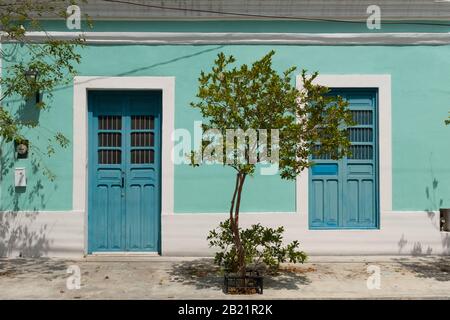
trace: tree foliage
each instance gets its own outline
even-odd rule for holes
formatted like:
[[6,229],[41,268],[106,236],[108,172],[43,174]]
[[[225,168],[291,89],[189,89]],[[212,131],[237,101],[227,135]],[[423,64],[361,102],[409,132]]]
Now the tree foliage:
[[[294,241],[286,245],[283,244],[283,235],[284,227],[272,228],[265,227],[260,224],[256,224],[246,229],[240,229],[240,235],[244,248],[246,265],[252,265],[254,269],[267,268],[272,272],[276,272],[280,264],[285,262],[296,263],[302,263],[307,259],[307,255],[302,251],[298,250],[299,246],[299,241]],[[229,272],[236,272],[239,268],[236,246],[234,244],[234,236],[229,219],[220,223],[219,227],[210,231],[207,238],[210,247],[216,247],[220,249],[215,255],[215,263],[222,267]]]
[[[272,160],[277,162],[281,179],[295,179],[302,170],[313,165],[312,156],[325,156],[337,159],[349,154],[350,144],[346,127],[353,124],[351,114],[347,108],[347,104],[342,98],[329,95],[329,88],[313,83],[318,74],[308,75],[306,70],[301,71],[302,90],[297,89],[293,84],[293,77],[297,68],[292,67],[280,74],[272,67],[272,58],[276,52],[272,51],[251,65],[234,66],[236,59],[232,56],[226,56],[222,52],[218,55],[210,72],[201,72],[199,79],[198,101],[191,103],[192,107],[199,110],[205,122],[202,126],[204,131],[216,130],[220,137],[205,137],[201,150],[194,150],[191,155],[192,165],[197,166],[200,160],[208,160],[211,154],[205,154],[205,150],[220,150],[221,163],[236,169],[236,181],[231,203],[229,220],[238,262],[238,271],[244,275],[249,247],[243,241],[239,225],[239,213],[243,186],[248,175],[253,175],[257,165],[266,161],[262,156],[250,161],[251,151],[256,147],[247,139],[244,145],[244,163],[239,156],[239,147],[236,140],[229,141],[225,138],[229,129],[246,131],[252,129],[278,130],[279,141],[275,144],[263,143],[264,149],[270,153],[278,151],[278,159]],[[257,141],[256,148],[261,151]]]
[[[83,46],[85,39],[79,38],[68,40],[56,40],[45,30],[42,20],[47,17],[66,19],[67,15],[66,11],[68,6],[77,3],[76,1],[58,0],[30,0],[12,1],[0,0],[0,21],[2,32],[2,42],[12,44],[4,47],[0,53],[0,58],[5,61],[3,71],[0,77],[1,94],[0,99],[0,140],[7,142],[24,140],[23,133],[24,129],[39,129],[39,123],[22,119],[11,104],[4,102],[11,101],[22,101],[21,103],[31,103],[38,109],[48,109],[50,104],[46,103],[51,100],[53,91],[60,86],[70,83],[76,72],[75,67],[81,61],[81,55],[76,49]],[[67,147],[69,140],[60,132],[54,132],[51,128],[46,128],[53,135],[48,140],[47,151],[41,151],[41,154],[52,155],[55,151],[55,146]],[[27,32],[43,32],[44,40],[34,43],[27,37]],[[37,72],[38,78],[30,80],[25,74],[30,71]],[[39,92],[44,98],[35,103],[35,97]]]
[[[312,164],[310,157],[313,153],[317,156],[328,155],[333,159],[337,159],[347,154],[350,146],[345,126],[352,123],[351,115],[347,109],[347,104],[341,97],[327,96],[329,89],[313,83],[317,73],[308,76],[306,70],[302,70],[301,75],[303,90],[298,90],[292,83],[295,67],[289,68],[280,75],[272,67],[272,57],[276,52],[272,51],[250,67],[245,64],[239,67],[229,67],[237,60],[232,56],[226,57],[223,53],[219,54],[210,73],[201,72],[199,80],[200,85],[197,97],[201,100],[190,105],[200,111],[204,119],[203,130],[217,129],[225,138],[227,129],[241,129],[245,131],[249,129],[277,129],[279,133],[279,166],[281,178],[294,179],[304,169]],[[224,163],[228,164],[239,172],[245,174],[253,174],[257,163],[262,162],[239,164],[233,153],[224,151]],[[228,142],[206,140],[202,151],[213,143],[220,143],[226,148]]]

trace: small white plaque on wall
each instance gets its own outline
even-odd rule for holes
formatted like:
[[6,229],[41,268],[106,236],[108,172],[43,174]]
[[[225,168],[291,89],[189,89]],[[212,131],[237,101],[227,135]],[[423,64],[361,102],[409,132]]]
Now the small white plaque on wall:
[[15,187],[26,187],[26,172],[25,168],[15,168]]

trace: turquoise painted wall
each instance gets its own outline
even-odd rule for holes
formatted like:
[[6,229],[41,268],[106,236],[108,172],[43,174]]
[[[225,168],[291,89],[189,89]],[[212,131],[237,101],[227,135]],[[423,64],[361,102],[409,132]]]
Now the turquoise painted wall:
[[[146,46],[142,45],[108,46],[93,45],[82,49],[83,60],[78,69],[80,75],[89,76],[176,76],[176,108],[175,127],[192,130],[194,121],[201,119],[198,113],[188,106],[195,97],[199,72],[210,68],[215,57],[221,51],[236,56],[239,62],[250,63],[272,49],[276,50],[274,66],[281,71],[293,65],[326,74],[392,74],[393,172],[393,210],[436,210],[441,199],[444,206],[450,206],[450,128],[442,124],[450,109],[450,46],[304,46],[282,45],[275,46],[257,45]],[[8,171],[3,175],[0,209],[38,210],[69,210],[72,206],[72,147],[44,160],[57,176],[55,183],[38,173],[30,175],[32,169],[31,160],[22,160],[13,166],[27,166],[29,175],[29,187],[24,193],[15,193],[12,187],[13,180],[12,171]],[[231,170],[217,166],[205,166],[197,169],[183,165],[175,167],[175,212],[227,212],[234,181]],[[295,212],[295,183],[283,181],[276,176],[257,176],[248,180],[242,205],[244,212],[268,211]],[[40,113],[39,120],[45,129],[29,133],[30,139],[38,138],[38,146],[44,147],[47,130],[62,131],[72,140],[72,87],[62,87],[55,92],[51,111]],[[10,166],[11,155],[7,152],[12,147],[7,145],[4,154],[6,168]],[[218,23],[217,30],[227,25]],[[9,62],[3,61],[6,68]]]
[[[50,157],[47,156],[48,139],[52,139],[55,133],[61,132],[72,141],[72,112],[71,105],[67,101],[72,101],[72,90],[68,88],[61,88],[55,95],[52,101],[50,109],[39,111],[33,105],[24,103],[20,100],[7,101],[6,106],[19,113],[25,121],[39,121],[39,127],[32,129],[26,129],[23,133],[32,143],[28,159],[15,159],[13,143],[0,142],[1,179],[0,192],[0,211],[11,210],[72,210],[72,148],[63,149],[54,144],[56,154]],[[27,180],[27,188],[14,189],[14,170],[17,166],[26,168]],[[43,173],[46,167],[57,177],[53,182],[48,176]]]

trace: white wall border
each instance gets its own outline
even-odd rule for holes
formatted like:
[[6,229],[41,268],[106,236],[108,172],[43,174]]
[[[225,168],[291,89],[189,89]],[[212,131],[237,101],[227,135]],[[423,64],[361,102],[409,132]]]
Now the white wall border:
[[[391,75],[327,75],[322,74],[317,76],[315,83],[326,86],[330,88],[374,88],[378,89],[379,144],[379,170],[380,214],[392,211],[392,131],[391,127],[392,123],[391,114]],[[297,213],[308,215],[308,178],[309,172],[306,168],[300,175],[296,183],[296,195]],[[302,85],[301,76],[297,76],[297,88],[301,89]]]
[[0,221],[4,224],[5,228],[0,236],[0,258],[7,257],[15,258],[20,256],[27,257],[42,257],[71,258],[80,259],[84,254],[84,212],[72,211],[0,211]]
[[[446,45],[450,44],[450,33],[422,33],[418,32],[414,33],[321,33],[262,33],[240,32],[217,33],[213,32],[75,32],[51,31],[49,32],[30,32],[26,33],[27,39],[32,42],[42,42],[47,40],[49,36],[53,39],[62,40],[68,40],[83,37],[88,44],[151,44],[155,45],[168,44],[287,44],[310,45],[411,45]],[[0,37],[3,42],[14,42],[3,33],[0,33]]]
[[174,167],[171,159],[172,143],[171,136],[174,130],[175,94],[175,77],[98,77],[76,76],[74,80],[73,115],[73,210],[85,212],[85,248],[87,248],[87,218],[88,198],[87,194],[88,184],[88,111],[88,103],[87,96],[88,90],[162,90],[162,135],[161,184],[161,215],[168,215],[173,214],[174,200]]
[[[284,238],[285,244],[298,239],[301,248],[309,255],[327,255],[338,256],[361,255],[450,255],[450,232],[439,232],[439,212],[407,211],[385,211],[383,215],[383,228],[372,230],[309,230],[308,216],[289,213],[271,212],[242,214],[240,218],[241,227],[245,228],[258,222],[267,227],[275,228],[281,226],[285,228]],[[209,243],[205,240],[209,230],[215,228],[219,223],[227,218],[228,214],[211,214],[196,213],[192,214],[177,214],[163,217],[164,233],[163,256],[212,256],[215,249],[207,247]]]

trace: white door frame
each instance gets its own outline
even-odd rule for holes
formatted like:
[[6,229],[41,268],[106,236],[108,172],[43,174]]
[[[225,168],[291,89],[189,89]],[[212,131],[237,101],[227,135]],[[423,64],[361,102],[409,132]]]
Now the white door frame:
[[74,80],[73,115],[73,211],[84,212],[84,225],[85,253],[87,253],[88,244],[87,219],[88,197],[87,193],[88,187],[88,90],[162,90],[162,121],[161,176],[161,215],[173,214],[174,200],[174,167],[171,158],[171,153],[172,147],[171,136],[174,129],[175,91],[175,77],[115,77],[93,76],[76,76]]
[[[324,75],[318,75],[314,82],[318,84],[332,88],[373,88],[378,89],[378,110],[379,126],[378,130],[379,134],[379,189],[380,213],[392,211],[392,157],[391,106],[391,75],[332,75],[326,74]],[[305,169],[300,175],[296,182],[296,195],[297,213],[305,215],[307,217],[309,213],[308,210],[309,206],[308,199],[308,184],[309,170]],[[297,76],[297,88],[302,90],[302,80],[301,76]],[[381,218],[379,226],[381,227]]]

